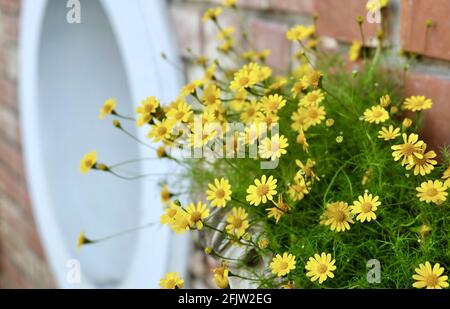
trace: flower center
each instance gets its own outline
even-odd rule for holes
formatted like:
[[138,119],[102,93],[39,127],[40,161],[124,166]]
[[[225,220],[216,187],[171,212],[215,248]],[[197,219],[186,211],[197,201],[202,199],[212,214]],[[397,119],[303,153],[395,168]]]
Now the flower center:
[[429,287],[433,287],[437,285],[439,281],[437,276],[434,274],[429,274],[431,275],[427,275],[425,278],[426,285]]
[[313,119],[318,117],[318,111],[315,109],[310,109],[308,112],[308,114],[309,118],[313,118]]
[[362,212],[367,213],[371,211],[372,209],[372,204],[369,202],[364,202],[361,206],[361,208]]
[[294,186],[293,184],[293,188],[296,192],[301,193],[304,191],[305,187],[305,186],[299,184],[295,184]]
[[177,286],[177,282],[173,279],[169,279],[167,282],[167,286],[171,288],[175,288]]
[[437,189],[433,188],[428,188],[426,192],[428,196],[433,197],[435,196],[439,193]]
[[93,164],[92,160],[86,160],[85,162],[85,166],[88,167],[92,166]]
[[223,189],[218,189],[216,192],[216,197],[220,199],[221,197],[222,199],[225,195],[225,193]]
[[317,267],[317,272],[321,274],[323,274],[327,272],[328,268],[325,264],[319,264],[318,269]]
[[207,102],[210,104],[214,103],[216,100],[216,96],[213,94],[209,94],[207,97]]
[[182,119],[184,115],[184,112],[180,111],[176,113],[175,118],[178,120]]
[[402,151],[405,156],[409,156],[413,154],[415,150],[415,149],[414,145],[410,144],[405,144]]
[[233,220],[233,226],[236,228],[234,229],[238,229],[242,227],[243,221],[241,218],[235,217]]
[[201,220],[201,213],[197,211],[196,211],[192,213],[191,216],[191,221],[194,223],[196,223]]
[[166,131],[168,131],[166,127],[162,126],[161,126],[159,127],[158,128],[158,132],[157,130],[158,135],[163,136],[168,132]]
[[261,197],[262,196],[266,195],[269,191],[269,188],[267,184],[260,184],[262,185],[258,186],[257,191],[257,195]]
[[277,110],[279,105],[277,101],[270,101],[268,105],[269,109],[272,110]]
[[251,108],[248,108],[246,112],[248,117],[250,117],[254,115],[256,111],[253,107],[249,107]]
[[167,215],[172,218],[175,217],[176,213],[177,215],[177,210],[175,209],[170,209],[167,211]]
[[239,84],[242,86],[244,86],[248,84],[249,82],[250,81],[248,77],[241,77],[239,81]]
[[334,214],[334,217],[336,221],[341,222],[345,221],[346,216],[345,212],[341,210],[337,210]]
[[308,101],[311,102],[315,102],[318,98],[319,97],[315,94],[310,94],[312,95],[309,95]]
[[375,118],[379,118],[383,116],[383,113],[381,111],[377,110],[373,112],[373,117]]
[[279,266],[281,270],[285,270],[288,269],[289,266],[287,262],[285,261],[281,261],[283,262],[280,262]]

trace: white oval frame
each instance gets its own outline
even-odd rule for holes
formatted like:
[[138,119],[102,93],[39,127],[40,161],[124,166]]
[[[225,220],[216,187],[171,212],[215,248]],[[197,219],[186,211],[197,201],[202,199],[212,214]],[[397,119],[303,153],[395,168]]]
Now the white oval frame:
[[[20,74],[21,78],[19,88],[22,136],[23,152],[29,190],[34,213],[42,243],[58,286],[64,288],[96,288],[93,284],[84,279],[77,285],[70,284],[66,279],[67,273],[66,262],[72,258],[64,249],[64,244],[59,232],[59,228],[50,203],[49,192],[42,164],[42,156],[37,129],[38,125],[36,113],[38,93],[38,57],[41,29],[48,0],[24,0],[22,4],[20,50]],[[165,1],[127,0],[99,0],[109,20],[121,53],[133,102],[137,102],[148,95],[155,95],[164,102],[172,100],[176,94],[181,83],[181,77],[174,67],[161,59],[160,52],[164,51],[171,59],[177,59],[175,48],[170,40],[168,15]],[[166,271],[178,271],[184,273],[187,245],[186,238],[173,238],[168,229],[159,229],[157,234],[150,229],[139,232],[137,239],[136,252],[132,259],[128,273],[118,288],[156,288],[160,279]],[[151,199],[149,190],[142,190],[141,206],[142,214],[140,224],[158,221],[159,215],[158,210],[149,209]],[[148,149],[141,147],[140,151],[143,155]]]

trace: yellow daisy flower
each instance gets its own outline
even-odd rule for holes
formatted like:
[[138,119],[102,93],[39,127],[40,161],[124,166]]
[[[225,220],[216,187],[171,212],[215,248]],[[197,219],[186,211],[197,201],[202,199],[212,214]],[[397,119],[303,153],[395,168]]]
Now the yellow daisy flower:
[[342,232],[350,229],[350,223],[354,223],[350,211],[348,204],[344,202],[335,202],[327,205],[326,211],[322,214],[320,224],[330,226],[331,231]]
[[182,96],[180,97],[186,97],[190,95],[195,93],[197,89],[197,87],[201,86],[204,83],[201,81],[196,80],[182,87],[180,95]]
[[245,101],[247,97],[247,91],[243,90],[242,90],[235,92],[233,100],[230,102],[230,106],[232,110],[238,112],[242,110],[245,103]]
[[236,6],[237,0],[223,0],[223,5],[226,7],[232,8]]
[[210,211],[207,207],[207,205],[201,202],[198,202],[196,206],[194,203],[192,203],[186,207],[186,213],[188,214],[188,218],[189,222],[191,228],[195,228],[200,231],[203,227],[203,220],[207,218],[209,216],[210,212]]
[[292,89],[291,87],[291,92],[294,98],[296,98],[303,90],[303,84],[301,80],[293,84]]
[[231,81],[230,85],[230,89],[236,92],[240,90],[244,90],[251,87],[257,83],[258,79],[257,72],[250,71],[242,69],[235,73],[233,81]]
[[446,191],[446,187],[442,181],[436,180],[433,183],[432,179],[424,182],[418,187],[415,189],[419,192],[417,195],[421,201],[425,201],[427,204],[432,202],[438,205],[442,204],[447,198],[448,193]]
[[281,89],[284,85],[286,85],[288,81],[287,77],[283,76],[277,76],[276,78],[275,76],[275,81],[268,87],[272,90],[277,90]]
[[314,254],[314,257],[310,257],[305,267],[307,271],[306,276],[309,277],[312,282],[319,280],[319,284],[321,284],[328,278],[334,278],[333,270],[336,270],[335,261],[332,257],[331,254],[322,252],[321,255],[317,254]]
[[405,129],[410,128],[413,123],[412,119],[411,119],[407,117],[406,116],[402,122],[402,127]]
[[444,172],[442,176],[442,180],[443,179],[445,180],[445,184],[449,189],[450,185],[450,167],[448,168],[447,168]]
[[325,98],[325,96],[322,90],[318,89],[319,90],[315,90],[308,93],[299,101],[299,105],[305,107],[307,107],[311,105],[317,105],[322,102]]
[[286,148],[289,146],[287,138],[282,135],[277,134],[271,138],[266,138],[262,141],[258,148],[260,156],[265,159],[269,159],[274,160],[281,157],[281,155],[286,154],[287,152]]
[[248,228],[249,227],[249,223],[247,219],[248,215],[244,208],[240,207],[238,208],[233,208],[231,212],[227,215],[226,219],[228,224],[227,223],[226,229],[227,233],[235,236],[238,238],[242,237]]
[[166,212],[160,216],[160,223],[166,225],[170,225],[174,223],[175,221],[175,216],[176,216],[178,212],[183,211],[178,205],[172,202],[170,206],[171,207],[165,207],[164,211]]
[[169,108],[166,114],[167,115],[167,119],[176,123],[180,122],[185,123],[189,122],[193,113],[192,108],[192,107],[183,100],[179,100],[181,101],[177,101],[174,105]]
[[289,30],[286,34],[286,38],[291,41],[302,41],[312,36],[315,32],[315,26],[313,25],[307,26],[301,25],[297,25]]
[[228,264],[224,263],[221,266],[216,268],[212,269],[213,275],[213,280],[217,287],[221,289],[228,289],[229,287],[229,277],[228,279],[229,271]]
[[421,159],[423,158],[422,149],[424,142],[420,140],[418,135],[413,133],[408,136],[403,132],[402,137],[405,144],[395,145],[390,147],[393,151],[392,155],[395,161],[398,161],[403,158],[402,165],[404,165],[408,163],[412,165],[414,164],[414,157]]
[[400,128],[396,128],[394,129],[393,125],[390,125],[388,128],[384,127],[382,127],[380,131],[378,133],[378,138],[383,139],[386,141],[392,140],[399,136],[400,136]]
[[171,201],[171,199],[173,196],[173,195],[169,190],[168,186],[166,185],[164,185],[160,193],[161,200],[164,205],[168,205]]
[[389,3],[389,0],[369,0],[366,5],[367,12],[368,11],[373,11],[384,8],[385,6],[386,8]]
[[213,81],[215,76],[215,72],[217,67],[218,66],[214,63],[208,67],[205,71],[204,80],[206,82]]
[[294,131],[299,132],[305,128],[306,126],[306,121],[305,123],[306,117],[307,116],[305,110],[306,109],[300,109],[292,114],[291,119],[293,121],[291,125],[291,127]]
[[370,108],[365,111],[363,116],[365,121],[371,123],[375,123],[377,124],[381,122],[384,122],[389,119],[389,113],[382,107],[378,105]]
[[187,231],[190,230],[190,220],[189,214],[182,209],[180,208],[176,213],[173,218],[173,222],[169,225],[172,230],[177,234],[183,234]]
[[412,277],[416,282],[413,283],[413,287],[417,288],[436,289],[448,288],[449,286],[448,279],[447,275],[442,276],[445,270],[438,262],[432,267],[429,261],[426,261],[425,264],[419,264],[419,268],[415,268],[416,275],[415,273]]
[[96,151],[92,151],[84,156],[81,160],[80,163],[80,171],[84,174],[85,174],[91,169],[94,167],[97,161],[97,153]]
[[320,180],[318,176],[314,173],[313,168],[314,167],[316,163],[315,161],[311,159],[307,159],[306,164],[303,164],[303,162],[299,160],[297,160],[295,161],[296,165],[300,168],[300,172],[307,178],[305,179],[310,179],[319,181]]
[[310,87],[315,88],[317,88],[319,85],[322,75],[322,72],[313,70],[309,72],[308,73],[300,79],[303,89],[306,89]]
[[289,186],[288,193],[291,200],[295,202],[295,201],[299,201],[303,199],[305,195],[309,194],[310,187],[310,183],[305,181],[305,179],[303,175],[299,174],[297,174],[295,178],[293,183]]
[[255,122],[264,124],[268,127],[266,128],[271,128],[277,124],[279,119],[279,117],[275,114],[272,113],[258,112],[255,118]]
[[116,99],[112,98],[106,100],[105,101],[101,109],[100,110],[99,119],[103,119],[108,115],[114,112],[116,107]]
[[305,108],[300,108],[298,112],[300,113],[304,113],[306,115],[304,120],[305,124],[304,129],[305,130],[313,126],[318,125],[325,119],[326,113],[325,108],[316,104],[313,104]]
[[285,252],[283,255],[278,254],[273,258],[271,264],[270,262],[270,267],[273,274],[277,275],[278,277],[282,277],[288,274],[293,270],[296,268],[296,257],[293,255],[289,253]]
[[202,20],[205,22],[211,20],[216,21],[218,17],[222,14],[223,10],[221,7],[216,7],[218,8],[211,8],[206,11],[203,15]]
[[275,95],[266,96],[261,99],[261,101],[262,109],[268,113],[277,113],[280,109],[286,105],[286,100],[281,96],[277,94],[273,94]]
[[165,277],[160,280],[160,287],[164,289],[180,289],[182,288],[184,284],[184,280],[180,278],[180,277],[179,273],[175,272],[170,272],[165,275]]
[[370,222],[372,220],[376,220],[376,215],[375,213],[377,209],[382,203],[378,201],[379,197],[377,196],[372,197],[372,194],[364,193],[364,196],[359,196],[357,201],[354,201],[352,206],[350,206],[351,212],[353,214],[357,214],[356,220],[358,220],[362,222],[366,221]]
[[174,123],[173,122],[166,119],[163,120],[151,126],[151,129],[147,136],[147,137],[152,139],[153,142],[165,141],[169,141],[170,139]]
[[86,237],[86,235],[84,231],[81,231],[79,235],[77,240],[77,244],[76,247],[77,251],[79,251],[83,245],[93,243],[93,241],[92,241]]
[[360,56],[360,54],[362,47],[363,47],[361,42],[359,41],[353,41],[353,42],[349,50],[349,60],[352,62],[354,62],[358,60]]
[[415,111],[420,111],[433,108],[432,107],[432,100],[428,99],[424,96],[412,96],[408,98],[407,98],[403,104],[403,107],[408,110]]
[[268,218],[274,218],[276,222],[277,225],[282,216],[290,210],[290,206],[285,203],[284,202],[281,193],[278,197],[278,201],[277,202],[273,202],[275,206],[276,207],[267,208],[266,210],[268,213]]
[[266,175],[262,175],[261,180],[257,179],[254,180],[255,185],[250,185],[247,190],[247,195],[246,200],[252,205],[257,206],[262,203],[265,204],[268,200],[272,200],[273,196],[277,194],[276,187],[277,179],[274,179],[273,176],[266,177]]
[[188,144],[193,147],[196,148],[200,148],[206,145],[211,141],[218,136],[217,127],[213,125],[209,125],[208,123],[205,123],[199,128],[194,127],[193,131],[188,137]]
[[389,95],[385,95],[380,98],[380,105],[383,107],[388,107],[391,103],[391,99]]
[[228,40],[232,38],[232,34],[235,32],[235,28],[233,27],[227,27],[225,28],[224,28],[218,32],[217,37],[220,40]]
[[422,158],[413,157],[413,164],[408,163],[406,166],[406,169],[409,170],[414,168],[414,175],[420,175],[424,176],[430,173],[434,169],[434,165],[437,165],[438,162],[434,159],[438,155],[433,151],[431,151],[425,152],[426,146],[426,144],[424,144],[423,149]]
[[232,195],[231,186],[228,180],[223,178],[219,179],[215,179],[213,184],[208,184],[209,189],[206,191],[207,199],[211,201],[211,206],[216,207],[225,207],[227,202],[231,200],[231,193]]
[[244,104],[242,114],[241,112],[240,119],[245,123],[252,123],[256,119],[257,113],[260,110],[261,106],[256,100],[252,100],[251,102],[248,102]]
[[156,98],[152,96],[153,97],[148,97],[140,102],[140,106],[136,108],[136,112],[138,113],[138,117],[136,122],[138,127],[142,126],[147,123],[152,119],[152,114],[155,113],[160,104],[160,103]]
[[221,92],[219,88],[214,84],[209,84],[204,90],[201,98],[202,102],[206,105],[211,105],[220,104],[221,102],[220,98]]

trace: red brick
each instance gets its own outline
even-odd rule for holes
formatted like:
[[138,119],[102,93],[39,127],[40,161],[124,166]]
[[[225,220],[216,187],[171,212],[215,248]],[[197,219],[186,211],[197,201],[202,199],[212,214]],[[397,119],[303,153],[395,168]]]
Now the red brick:
[[380,25],[376,24],[369,24],[366,20],[367,12],[365,6],[367,1],[361,0],[321,0],[319,1],[315,1],[315,10],[319,16],[317,23],[318,31],[319,35],[324,36],[332,37],[344,42],[351,42],[355,40],[361,41],[361,36],[358,23],[356,21],[356,17],[361,16],[364,18],[363,29],[366,44],[376,38],[377,30]]
[[[250,9],[261,10],[268,10],[270,7],[270,2],[273,0],[237,0],[237,6],[240,8]],[[205,2],[217,5],[221,5],[223,2],[223,0],[203,0],[203,2]]]
[[24,212],[22,207],[16,204],[7,198],[3,197],[0,201],[0,211],[2,215],[2,221],[0,230],[2,233],[3,238],[7,238],[11,239],[15,242],[23,242],[25,246],[31,250],[35,255],[41,259],[45,259],[45,255],[41,246],[39,237],[36,230],[34,220],[30,214],[25,211]]
[[173,26],[175,32],[180,53],[184,56],[190,56],[185,49],[190,48],[194,53],[201,54],[201,22],[202,12],[199,6],[180,4],[179,3],[171,5],[170,9]]
[[[431,57],[450,60],[450,1],[446,0],[420,1],[408,0],[402,0],[401,5],[401,32],[400,30],[401,45],[404,50],[421,54]],[[430,19],[435,23],[434,27],[429,29],[427,34],[426,20]]]
[[0,162],[11,172],[17,177],[24,177],[24,169],[22,161],[22,157],[21,150],[15,145],[9,143],[3,139],[0,139]]
[[1,278],[3,288],[12,289],[22,289],[26,288],[30,289],[32,286],[24,277],[20,272],[18,268],[7,258],[3,258],[1,262],[2,269]]
[[270,2],[270,6],[272,9],[282,11],[303,14],[313,14],[315,9],[314,6],[314,1],[312,0],[271,0]]
[[268,65],[278,70],[284,70],[288,69],[291,59],[291,43],[286,38],[286,33],[289,29],[288,25],[277,22],[264,20],[257,18],[253,18],[249,20],[249,39],[257,50],[270,49],[271,53],[267,60]]
[[6,44],[17,44],[18,38],[18,17],[14,16],[10,16],[3,13],[0,13],[0,38],[3,42],[1,43]]
[[0,138],[5,138],[9,141],[14,144],[20,144],[20,126],[19,117],[16,111],[3,105],[0,105]]
[[429,144],[431,148],[437,150],[444,145],[450,145],[450,102],[448,98],[450,97],[450,79],[441,78],[431,75],[417,73],[411,72],[408,76],[405,83],[405,96],[419,95],[423,95],[432,99],[433,101],[433,108],[424,113],[424,120],[423,137]]
[[21,0],[0,0],[0,11],[10,15],[18,15],[20,12],[21,4]]
[[[16,83],[15,83],[3,78],[0,78],[0,105],[3,104],[7,105],[10,108],[15,111],[17,111],[18,105],[17,87]],[[1,63],[1,56],[2,54],[0,49],[0,51],[0,65]]]
[[25,184],[23,180],[14,176],[3,164],[0,164],[0,193],[7,196],[20,205],[26,205],[27,201],[26,202],[27,196],[27,189]]

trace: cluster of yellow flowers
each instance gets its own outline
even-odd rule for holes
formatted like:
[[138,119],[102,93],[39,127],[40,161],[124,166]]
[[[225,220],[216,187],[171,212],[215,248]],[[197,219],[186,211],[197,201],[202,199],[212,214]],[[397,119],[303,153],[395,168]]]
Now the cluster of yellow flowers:
[[[185,144],[197,149],[210,145],[217,139],[222,140],[231,130],[228,123],[239,120],[246,125],[244,132],[233,132],[234,143],[223,145],[223,150],[228,154],[235,154],[242,146],[257,145],[258,160],[274,161],[287,154],[290,145],[287,136],[279,133],[266,136],[264,132],[277,126],[284,109],[295,106],[288,116],[292,120],[291,127],[297,137],[295,141],[311,157],[308,141],[309,129],[323,124],[327,127],[335,126],[335,119],[327,118],[327,111],[324,102],[331,94],[322,85],[323,74],[312,65],[303,51],[299,53],[300,65],[290,76],[273,76],[272,69],[263,63],[271,51],[248,50],[238,53],[233,35],[236,30],[232,27],[222,27],[217,20],[225,8],[236,9],[236,0],[224,0],[224,7],[211,8],[204,13],[203,20],[217,25],[217,37],[221,44],[218,48],[221,53],[238,55],[243,63],[238,69],[230,71],[222,67],[218,60],[211,61],[203,56],[196,56],[196,62],[204,68],[204,76],[183,86],[176,100],[164,106],[154,97],[146,97],[137,108],[136,126],[148,128],[148,138],[153,142],[162,143],[157,152],[158,157],[169,157],[168,150]],[[221,176],[215,179],[204,188],[205,199],[186,205],[180,203],[166,185],[162,188],[161,197],[165,207],[159,221],[179,235],[191,230],[201,230],[208,228],[220,233],[234,245],[253,245],[265,249],[270,241],[261,238],[256,245],[251,238],[252,226],[251,206],[258,207],[265,204],[265,214],[271,223],[278,224],[283,217],[293,210],[289,202],[295,203],[304,199],[321,180],[314,171],[316,162],[312,157],[302,161],[297,159],[295,175],[290,179],[276,179],[273,175],[263,175],[250,179],[245,193]],[[436,155],[417,134],[407,132],[414,122],[406,117],[400,127],[395,126],[392,118],[400,110],[388,94],[380,98],[378,103],[357,115],[364,126],[379,126],[378,138],[386,142],[395,141],[401,136],[404,143],[391,145],[393,159],[416,175],[428,176],[437,164]],[[334,232],[347,232],[356,221],[362,223],[377,220],[377,209],[382,206],[382,199],[366,190],[352,201],[343,201],[337,198],[331,202],[324,201],[324,209],[317,221]],[[428,179],[416,188],[418,198],[422,201],[439,205],[446,201],[450,184],[450,167],[443,174],[441,179]],[[322,252],[310,257],[305,264],[306,276],[312,281],[321,284],[328,278],[334,278],[335,265],[336,261],[330,253]],[[427,262],[416,268],[414,287],[440,288],[448,286],[448,277],[442,275],[445,269],[436,263],[433,267]],[[286,33],[287,40],[299,42],[303,50],[316,48],[318,39],[315,26],[297,25]],[[284,277],[296,269],[297,257],[287,251],[274,256],[267,268],[277,277]],[[433,101],[423,96],[413,96],[405,99],[401,108],[410,112],[419,112],[432,108]],[[112,168],[97,161],[96,151],[86,154],[79,164],[81,172],[86,173],[91,169],[112,172]],[[228,277],[234,275],[225,261],[212,271],[214,282],[221,288],[229,288]],[[170,272],[159,282],[162,288],[182,288],[184,283],[178,273]],[[111,98],[105,101],[99,115],[100,120],[110,114],[125,118],[116,112],[117,101]],[[352,62],[358,59],[364,44],[355,41],[351,48],[349,57]],[[222,209],[225,213],[222,229],[209,220]],[[205,253],[221,258],[212,248],[206,247]],[[345,141],[341,132],[335,139],[339,145]],[[368,170],[364,175],[363,184],[368,181],[372,171]],[[114,126],[123,130],[119,121],[114,119]],[[236,192],[246,194],[245,201],[241,199]],[[381,8],[388,4],[386,0],[381,2]],[[368,3],[367,10],[372,9],[374,4]],[[83,233],[82,245],[87,239]],[[285,180],[281,188],[279,180]],[[285,287],[293,286],[288,282]]]

